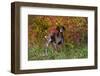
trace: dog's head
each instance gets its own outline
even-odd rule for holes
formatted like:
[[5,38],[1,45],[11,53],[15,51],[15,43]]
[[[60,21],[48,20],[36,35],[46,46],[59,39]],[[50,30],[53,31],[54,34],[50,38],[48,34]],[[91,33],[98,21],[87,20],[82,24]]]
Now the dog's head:
[[63,26],[57,26],[56,29],[60,32],[64,32],[65,31],[65,27]]

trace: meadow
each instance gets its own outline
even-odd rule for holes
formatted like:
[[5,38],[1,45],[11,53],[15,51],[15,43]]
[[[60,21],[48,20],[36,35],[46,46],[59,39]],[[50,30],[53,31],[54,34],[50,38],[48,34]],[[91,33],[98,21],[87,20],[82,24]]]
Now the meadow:
[[87,58],[87,53],[88,55],[87,50],[87,46],[83,45],[85,46],[77,47],[69,47],[65,46],[59,51],[61,52],[55,52],[57,51],[52,52],[53,49],[52,48],[48,48],[48,53],[49,54],[45,55],[45,50],[44,52],[45,48],[41,47],[30,48],[29,50],[28,57],[29,60],[46,60],[50,59],[48,60],[57,59],[76,59],[83,58]]
[[[52,60],[59,59],[74,59],[87,58],[88,56],[88,48],[87,44],[88,40],[87,41],[88,37],[88,32],[87,34],[88,28],[88,24],[87,17],[77,17],[61,16],[50,16],[34,15],[29,15],[28,18],[28,60],[50,60],[54,59]],[[59,26],[62,25],[65,27],[64,38],[64,43],[62,48],[57,51],[51,46],[48,47],[48,50],[46,55],[45,49],[46,49],[45,45],[46,41],[44,37],[44,36],[48,34],[48,30],[52,27]]]

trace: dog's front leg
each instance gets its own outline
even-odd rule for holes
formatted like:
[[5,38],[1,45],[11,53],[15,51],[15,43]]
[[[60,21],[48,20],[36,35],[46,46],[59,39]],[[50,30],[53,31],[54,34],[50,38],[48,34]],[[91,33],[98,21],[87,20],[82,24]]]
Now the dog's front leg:
[[52,38],[48,37],[46,44],[45,54],[47,55],[48,53],[48,49],[50,42],[51,44],[51,39]]
[[46,46],[45,53],[47,56],[48,52],[48,49],[49,43],[47,41]]

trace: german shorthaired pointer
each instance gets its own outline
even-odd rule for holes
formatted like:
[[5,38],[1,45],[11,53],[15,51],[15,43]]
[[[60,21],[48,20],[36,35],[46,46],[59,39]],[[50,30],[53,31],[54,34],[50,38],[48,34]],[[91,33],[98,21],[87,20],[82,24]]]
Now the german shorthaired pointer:
[[49,32],[47,36],[45,36],[46,41],[47,39],[46,44],[46,49],[45,50],[47,55],[48,47],[50,44],[51,44],[53,48],[54,48],[57,52],[59,48],[58,47],[58,46],[63,44],[64,42],[64,38],[63,33],[65,30],[64,26],[57,26],[56,28],[52,28]]

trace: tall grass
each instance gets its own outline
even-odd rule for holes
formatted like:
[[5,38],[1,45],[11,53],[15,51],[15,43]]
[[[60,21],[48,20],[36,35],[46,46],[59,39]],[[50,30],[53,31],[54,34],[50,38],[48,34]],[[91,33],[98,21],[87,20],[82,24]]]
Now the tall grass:
[[46,47],[35,47],[37,46],[28,49],[28,60],[49,60],[54,59],[52,60],[59,59],[76,59],[83,58],[87,58],[88,54],[88,53],[87,49],[88,51],[87,46],[88,45],[84,44],[80,46],[78,46],[64,45],[63,48],[59,49],[59,51],[55,50],[51,47],[48,48],[47,54],[46,55],[45,48]]

